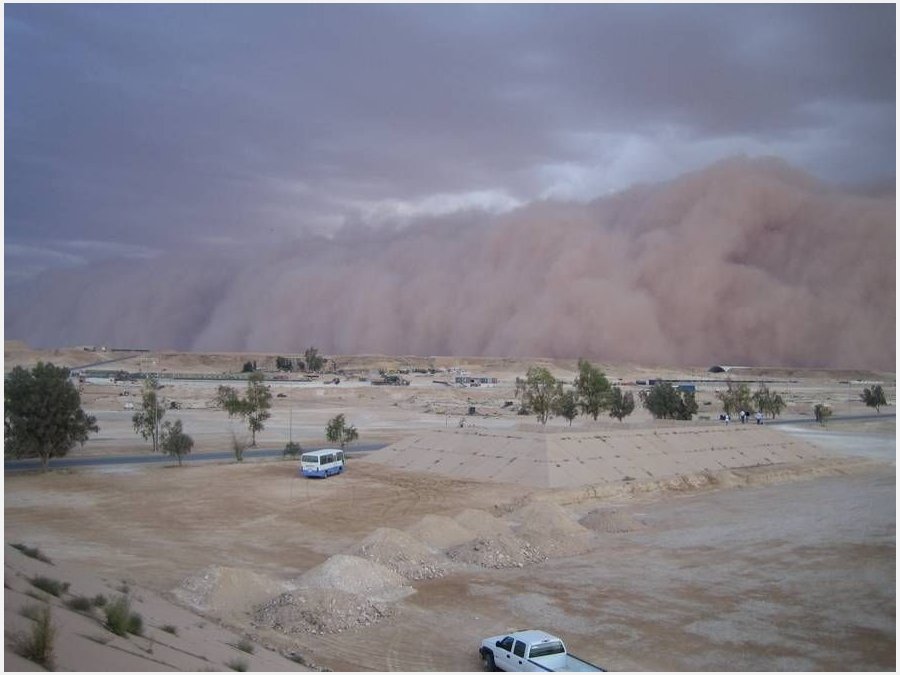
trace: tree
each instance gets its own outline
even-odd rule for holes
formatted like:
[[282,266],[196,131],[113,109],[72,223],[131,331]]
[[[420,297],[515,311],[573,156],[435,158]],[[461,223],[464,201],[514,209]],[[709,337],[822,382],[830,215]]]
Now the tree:
[[294,458],[302,453],[302,448],[299,443],[289,441],[286,445],[283,451],[283,457],[285,458],[290,457]]
[[158,384],[156,378],[151,376],[145,380],[142,390],[142,398],[141,409],[133,415],[132,420],[135,432],[140,434],[146,440],[150,439],[155,453],[159,450],[159,444],[160,422],[165,414],[165,410],[157,394]]
[[827,418],[832,415],[832,411],[829,406],[822,404],[816,404],[814,408],[814,412],[816,421],[824,425],[826,424]]
[[691,420],[693,414],[697,412],[698,406],[693,392],[683,391],[679,392],[671,384],[660,381],[648,391],[642,391],[640,395],[644,406],[657,419]]
[[881,385],[876,385],[872,388],[864,388],[863,392],[860,396],[861,400],[869,407],[873,407],[876,409],[876,413],[880,414],[880,407],[888,405],[883,389]]
[[612,387],[609,399],[609,416],[616,418],[621,422],[625,416],[629,415],[633,412],[635,405],[633,394],[630,392],[623,393],[620,387]]
[[292,372],[294,368],[293,359],[280,356],[276,356],[276,367],[279,371],[283,371]]
[[80,396],[75,386],[69,379],[69,369],[40,362],[30,371],[17,365],[6,377],[4,391],[5,453],[15,458],[32,457],[40,458],[42,469],[47,469],[50,458],[64,456],[77,443],[83,445],[90,433],[99,431],[95,417],[86,414],[81,407]]
[[780,394],[769,390],[767,386],[761,384],[758,390],[753,394],[752,399],[757,410],[766,415],[770,415],[773,419],[782,412],[785,406],[784,400]]
[[611,386],[604,373],[584,359],[578,361],[579,374],[575,380],[575,386],[580,406],[583,414],[592,416],[595,421],[603,410],[608,409]]
[[727,388],[724,392],[717,392],[716,395],[722,403],[723,411],[727,414],[732,415],[740,410],[748,411],[752,409],[752,398],[748,384],[742,384],[735,386],[730,378],[726,380]]
[[307,371],[312,372],[319,372],[324,366],[326,360],[318,355],[318,349],[314,347],[310,347],[304,351],[304,358]]
[[164,453],[177,458],[179,466],[181,466],[183,456],[190,453],[193,447],[194,442],[190,435],[184,434],[181,420],[177,420],[173,423],[167,420],[164,425],[161,436],[161,448]]
[[255,447],[256,443],[255,438],[257,432],[264,429],[264,422],[271,416],[270,411],[272,394],[268,386],[263,384],[264,378],[262,373],[255,372],[249,375],[245,398],[239,397],[235,389],[224,385],[219,386],[217,392],[214,403],[224,408],[230,417],[239,416],[247,422],[251,435],[251,446]]
[[557,397],[553,403],[554,407],[553,414],[560,416],[567,420],[570,427],[578,412],[578,405],[576,395],[574,391],[565,391]]
[[527,370],[523,391],[523,405],[535,415],[539,422],[544,426],[553,413],[556,401],[562,394],[562,385],[545,367],[533,366]]
[[255,372],[256,368],[256,361],[245,361],[242,367],[242,373],[250,373]]
[[358,432],[354,426],[347,426],[344,414],[339,414],[328,422],[326,429],[326,437],[329,442],[338,443],[342,450],[350,443],[358,439]]

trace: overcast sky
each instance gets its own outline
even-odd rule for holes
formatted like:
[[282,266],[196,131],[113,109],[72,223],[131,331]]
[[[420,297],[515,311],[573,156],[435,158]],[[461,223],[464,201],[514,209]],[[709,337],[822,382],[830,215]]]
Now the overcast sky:
[[777,156],[828,181],[851,184],[893,182],[895,169],[895,6],[882,4],[777,6],[311,5],[5,6],[5,281],[15,284],[48,267],[75,266],[104,256],[146,258],[199,245],[224,247],[302,239],[310,232],[329,234],[346,225],[399,228],[420,217],[474,208],[499,213],[537,199],[587,200],[642,182],[666,179],[734,154]]

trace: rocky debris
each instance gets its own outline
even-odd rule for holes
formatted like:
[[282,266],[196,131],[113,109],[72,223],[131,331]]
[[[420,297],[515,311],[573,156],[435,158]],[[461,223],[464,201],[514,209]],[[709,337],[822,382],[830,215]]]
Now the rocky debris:
[[473,539],[476,535],[469,529],[460,524],[455,520],[449,517],[429,514],[425,516],[416,524],[408,528],[409,533],[426,544],[438,550],[444,550]]
[[546,559],[547,555],[526,541],[511,534],[496,534],[492,536],[478,537],[471,541],[452,547],[446,551],[449,558],[457,562],[477,565],[482,567],[493,568],[522,567],[526,565],[541,562]]
[[409,533],[393,528],[379,528],[368,536],[353,549],[351,553],[376,562],[396,572],[407,579],[415,580],[442,577],[447,571],[447,560],[442,554]]
[[645,528],[646,524],[630,515],[614,509],[595,509],[584,516],[580,521],[582,525],[594,531],[604,533],[625,533],[640,530]]
[[393,614],[393,610],[390,603],[376,601],[358,594],[350,593],[334,589],[303,589],[295,592],[285,593],[257,607],[253,615],[253,626],[269,628],[288,634],[304,632],[316,634],[337,633],[360,626],[369,626]]

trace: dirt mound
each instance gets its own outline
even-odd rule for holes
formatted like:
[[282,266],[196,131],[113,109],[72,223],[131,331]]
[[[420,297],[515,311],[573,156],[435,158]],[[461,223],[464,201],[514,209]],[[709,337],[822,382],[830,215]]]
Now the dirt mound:
[[550,502],[535,502],[524,507],[510,516],[510,520],[515,523],[514,529],[517,535],[548,556],[576,555],[591,549],[593,541],[591,531],[580,524],[560,505]]
[[635,518],[629,514],[613,509],[596,509],[585,515],[580,521],[583,526],[596,532],[607,533],[623,533],[641,530],[646,527],[645,523]]
[[380,597],[395,596],[397,590],[406,586],[405,579],[393,570],[377,562],[356,556],[339,554],[331,557],[320,565],[304,573],[295,583],[301,589],[341,590],[346,593]]
[[174,597],[181,603],[197,611],[223,614],[248,611],[254,604],[288,589],[289,584],[242,568],[211,566],[185,579],[173,592]]
[[311,588],[280,595],[272,600],[257,607],[253,616],[254,627],[270,628],[288,634],[302,632],[320,634],[341,632],[358,626],[368,626],[392,614],[393,610],[390,603],[374,600],[361,595],[333,589],[315,589]]
[[459,525],[468,530],[475,536],[490,537],[497,535],[510,535],[511,531],[509,525],[503,520],[495,517],[485,511],[474,509],[466,509],[455,515],[454,519]]
[[472,539],[476,536],[471,530],[465,527],[455,520],[446,516],[429,515],[424,516],[418,523],[408,528],[408,533],[434,548],[440,550],[444,550],[463,543]]
[[471,541],[450,548],[447,552],[448,557],[457,562],[471,564],[491,568],[522,567],[525,565],[540,562],[546,559],[546,555],[528,542],[508,533],[479,537]]
[[409,533],[393,528],[379,528],[369,535],[352,550],[352,554],[372,560],[393,570],[403,577],[414,580],[432,578],[443,576],[447,570],[447,562],[443,555]]

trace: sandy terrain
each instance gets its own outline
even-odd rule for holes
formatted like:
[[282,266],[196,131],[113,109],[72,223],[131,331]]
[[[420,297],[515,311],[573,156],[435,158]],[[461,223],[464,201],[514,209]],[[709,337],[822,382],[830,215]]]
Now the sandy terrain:
[[[477,670],[479,638],[514,628],[539,627],[562,635],[576,654],[614,670],[893,670],[895,665],[895,444],[892,406],[877,421],[790,428],[715,423],[714,391],[723,381],[700,370],[609,368],[606,372],[628,384],[648,377],[709,378],[700,384],[701,416],[693,424],[657,423],[640,411],[621,424],[610,419],[539,427],[505,405],[527,364],[498,360],[423,360],[408,367],[460,368],[501,378],[497,387],[457,388],[441,384],[451,373],[408,374],[409,387],[377,387],[345,374],[339,384],[274,382],[276,410],[259,439],[261,446],[282,447],[288,438],[319,443],[327,419],[342,411],[364,439],[395,443],[383,451],[351,459],[344,476],[318,481],[297,478],[295,462],[282,460],[50,472],[5,476],[6,668],[31,668],[12,651],[12,636],[30,624],[20,613],[31,575],[41,573],[72,583],[69,595],[110,594],[126,582],[147,626],[146,637],[113,638],[97,618],[71,612],[52,599],[60,629],[57,668],[81,670],[225,669],[233,658],[245,658],[252,671],[301,667],[283,656],[293,654],[309,665],[339,670]],[[814,402],[831,401],[835,411],[863,412],[855,381],[884,380],[893,401],[893,375],[769,372],[771,387],[788,394],[790,415],[805,416]],[[84,384],[84,405],[100,419],[101,433],[72,454],[147,452],[122,405],[124,386],[108,383]],[[184,406],[177,414],[203,450],[224,449],[241,426],[205,404],[217,383],[169,381],[163,391]],[[249,355],[171,356],[178,368],[236,369]],[[345,360],[360,372],[396,365],[381,356]],[[54,566],[24,557],[8,544],[38,546]],[[7,367],[36,360],[38,354],[7,346]],[[502,464],[514,459],[540,470],[504,474]],[[574,377],[574,362],[551,364],[559,377]],[[256,643],[252,656],[232,646],[243,637]],[[171,357],[153,356],[165,368]],[[177,636],[160,629],[177,625]]]

